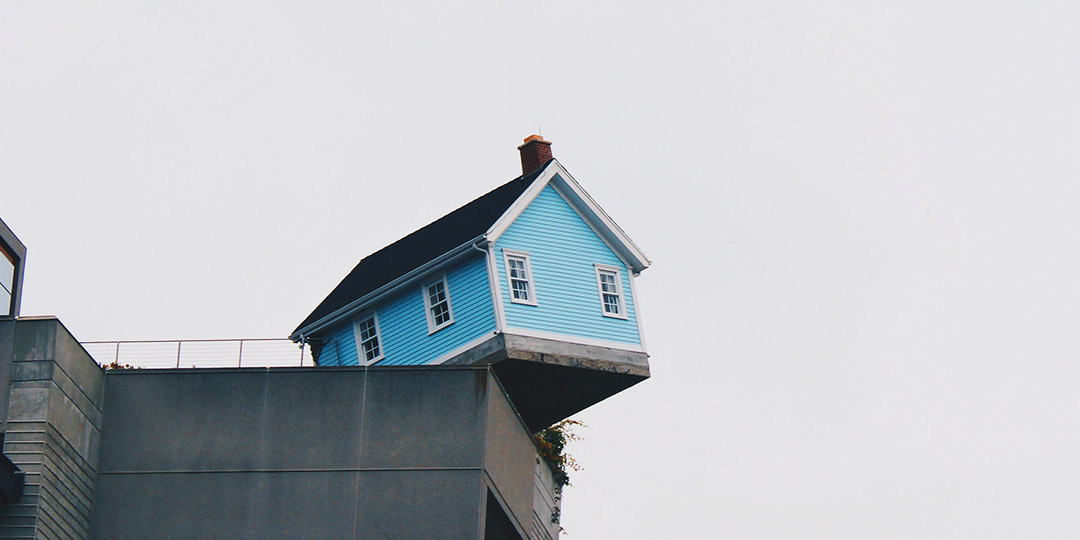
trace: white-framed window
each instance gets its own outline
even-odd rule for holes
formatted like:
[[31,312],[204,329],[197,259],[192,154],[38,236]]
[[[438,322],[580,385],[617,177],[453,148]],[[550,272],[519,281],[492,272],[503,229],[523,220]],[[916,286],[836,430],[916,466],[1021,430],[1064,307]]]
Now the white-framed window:
[[383,351],[381,335],[379,328],[377,316],[373,313],[354,321],[354,332],[360,358],[363,364],[371,364],[383,358]]
[[533,280],[529,255],[524,252],[504,249],[503,251],[511,302],[536,306],[537,302]]
[[621,281],[621,271],[618,267],[596,264],[595,268],[603,316],[623,319],[627,319]]
[[434,281],[427,283],[422,290],[430,334],[454,322],[447,283],[444,275]]

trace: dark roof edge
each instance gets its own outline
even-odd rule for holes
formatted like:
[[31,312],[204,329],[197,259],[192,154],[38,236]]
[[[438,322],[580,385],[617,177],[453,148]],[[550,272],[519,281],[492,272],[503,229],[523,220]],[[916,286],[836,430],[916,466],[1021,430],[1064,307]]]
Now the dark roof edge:
[[289,335],[295,339],[310,332],[313,325],[323,326],[328,317],[339,317],[341,312],[350,310],[379,290],[422,267],[430,268],[429,263],[485,236],[492,223],[505,213],[506,208],[518,201],[525,190],[534,183],[542,169],[538,169],[503,184],[400,239],[363,258]]
[[486,235],[480,235],[462,244],[395,279],[390,282],[311,323],[296,329],[288,338],[297,343],[305,335],[321,329],[347,316],[368,304],[407,285],[438,267],[453,261],[474,246],[486,242]]

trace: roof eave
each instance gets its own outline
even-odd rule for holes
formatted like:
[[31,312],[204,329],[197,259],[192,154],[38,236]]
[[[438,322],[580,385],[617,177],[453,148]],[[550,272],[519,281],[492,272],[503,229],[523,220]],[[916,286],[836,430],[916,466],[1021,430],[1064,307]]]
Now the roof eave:
[[487,242],[486,235],[481,235],[472,239],[418,267],[327,315],[305,326],[296,329],[288,338],[296,343],[305,337],[324,329],[368,307],[373,303],[386,296],[395,292],[430,273],[437,271],[440,267],[453,262],[465,254],[475,246],[484,247]]

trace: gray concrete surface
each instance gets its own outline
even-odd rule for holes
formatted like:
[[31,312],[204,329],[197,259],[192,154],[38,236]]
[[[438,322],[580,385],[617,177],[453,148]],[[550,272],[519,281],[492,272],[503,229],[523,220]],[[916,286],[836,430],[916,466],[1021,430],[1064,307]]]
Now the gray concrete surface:
[[431,367],[180,370],[112,371],[105,378],[105,415],[91,538],[102,540],[164,539],[483,539],[491,499],[505,511],[514,531],[498,537],[543,538],[526,532],[535,521],[536,455],[526,428],[488,367],[435,366]]
[[0,433],[6,423],[11,379],[12,363],[14,356],[15,319],[0,319]]
[[91,512],[96,488],[96,470],[99,453],[104,373],[56,318],[28,318],[15,321],[10,370],[11,379],[4,445],[4,453],[26,473],[25,492],[19,501],[0,506],[0,538],[88,539]]

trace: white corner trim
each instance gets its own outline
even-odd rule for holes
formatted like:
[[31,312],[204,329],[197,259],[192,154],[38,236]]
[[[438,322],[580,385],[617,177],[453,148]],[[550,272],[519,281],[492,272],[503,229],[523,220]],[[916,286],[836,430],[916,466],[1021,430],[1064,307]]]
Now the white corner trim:
[[[352,324],[354,333],[354,341],[357,349],[358,363],[361,366],[370,365],[385,359],[385,350],[378,317],[377,313],[373,310],[363,313],[352,320]],[[376,332],[376,337],[380,354],[372,360],[368,361],[363,350],[362,341],[359,326],[360,322],[369,319],[373,319]]]
[[515,335],[560,341],[584,345],[595,346],[613,349],[645,353],[644,347],[630,343],[618,342],[592,338],[569,335],[514,327],[508,327],[504,333],[508,335]]
[[[423,282],[421,289],[421,294],[424,302],[426,319],[428,324],[429,335],[454,323],[454,318],[450,291],[445,273],[436,278]],[[441,324],[436,325],[431,310],[432,306],[428,292],[428,288],[441,282],[442,283],[448,311],[449,319]]]
[[643,352],[647,350],[645,335],[643,328],[641,309],[638,295],[636,290],[635,279],[635,275],[631,272],[628,276],[631,288],[631,296],[634,306],[635,317],[638,327],[639,339]]
[[[534,306],[538,305],[534,275],[531,266],[531,260],[527,252],[517,250],[502,248],[504,266],[506,281],[509,297],[511,303]],[[511,275],[510,258],[523,259],[525,267],[527,288],[528,300],[523,300],[515,298]]]
[[486,253],[486,260],[488,269],[490,290],[493,302],[492,306],[495,312],[496,328],[496,333],[501,333],[506,324],[501,295],[501,289],[493,243],[488,243]]

